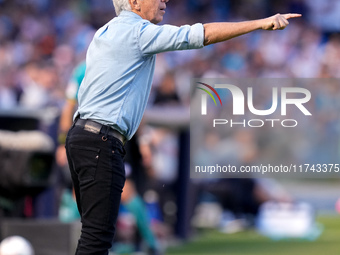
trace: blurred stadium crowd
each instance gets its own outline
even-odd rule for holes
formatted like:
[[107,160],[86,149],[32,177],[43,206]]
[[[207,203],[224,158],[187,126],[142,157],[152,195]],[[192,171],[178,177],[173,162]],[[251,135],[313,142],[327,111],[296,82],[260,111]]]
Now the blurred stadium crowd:
[[[190,78],[197,78],[340,78],[340,1],[322,0],[170,0],[163,23],[178,25],[222,21],[238,21],[261,18],[278,13],[294,12],[303,14],[303,18],[294,20],[285,31],[267,32],[259,31],[221,44],[208,46],[203,49],[180,52],[169,52],[158,55],[153,87],[149,103],[150,110],[156,106],[178,106],[189,107],[191,93]],[[110,0],[0,0],[0,112],[21,108],[34,110],[52,107],[61,110],[65,102],[65,91],[74,67],[85,59],[86,50],[95,31],[114,16],[114,9]],[[143,165],[149,178],[170,186],[177,181],[179,144],[175,130],[157,129],[147,125],[142,125],[138,133]],[[318,108],[320,128],[327,134],[328,140],[321,138],[326,148],[329,141],[335,142],[332,153],[338,154],[339,114],[339,106],[340,89],[337,83],[311,87],[312,94],[317,96],[313,101]],[[246,147],[249,158],[257,154],[251,150],[258,150],[251,133],[247,135],[237,133],[232,136],[234,142]],[[173,226],[176,220],[173,216],[176,209],[176,201],[171,203],[164,203],[164,213],[168,212],[168,223]],[[170,189],[170,201],[174,191]]]
[[[247,1],[217,0],[213,1],[173,0],[168,6],[164,22],[176,25],[227,20],[234,21],[263,17],[279,12],[299,12],[305,16],[301,19],[293,22],[288,30],[278,33],[255,33],[221,44],[208,47],[202,50],[181,52],[166,53],[159,56],[154,84],[155,89],[160,85],[165,73],[171,72],[175,78],[176,89],[183,103],[188,103],[189,86],[183,84],[189,84],[189,77],[214,77],[218,76],[237,77],[296,77],[300,78],[333,77],[339,76],[340,49],[340,39],[337,33],[340,29],[338,16],[340,5],[337,1],[305,0],[275,1],[276,0]],[[74,66],[85,57],[85,52],[95,30],[114,16],[114,11],[111,1],[57,1],[47,0],[9,1],[1,0],[0,5],[0,57],[1,93],[0,108],[5,109],[18,106],[31,107],[45,107],[51,105],[60,107],[63,103],[64,90]]]

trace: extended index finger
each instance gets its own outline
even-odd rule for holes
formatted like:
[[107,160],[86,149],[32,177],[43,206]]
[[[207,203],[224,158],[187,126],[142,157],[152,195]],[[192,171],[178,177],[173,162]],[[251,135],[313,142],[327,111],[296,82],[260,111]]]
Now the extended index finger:
[[293,13],[288,13],[290,14],[286,14],[282,15],[284,18],[288,20],[288,19],[301,17],[302,15],[301,14]]

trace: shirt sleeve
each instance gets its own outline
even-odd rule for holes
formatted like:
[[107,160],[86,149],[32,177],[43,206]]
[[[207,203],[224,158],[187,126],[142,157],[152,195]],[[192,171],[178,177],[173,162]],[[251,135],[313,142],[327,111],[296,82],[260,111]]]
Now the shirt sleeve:
[[145,22],[142,26],[140,31],[139,40],[141,50],[143,55],[156,54],[161,52],[194,49],[198,49],[203,47],[204,37],[204,29],[202,24],[198,23],[191,26],[189,25],[185,25],[180,27],[169,25],[163,25],[161,26],[155,25],[149,22]]

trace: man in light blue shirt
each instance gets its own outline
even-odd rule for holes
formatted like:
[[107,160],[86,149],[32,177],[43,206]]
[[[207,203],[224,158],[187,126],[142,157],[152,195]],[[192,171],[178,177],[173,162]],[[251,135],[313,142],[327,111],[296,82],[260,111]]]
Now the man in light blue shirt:
[[83,119],[91,119],[116,129],[129,140],[136,131],[142,118],[151,88],[152,81],[155,65],[156,53],[178,50],[194,49],[203,48],[204,32],[202,23],[191,26],[176,27],[167,25],[159,26],[141,18],[138,14],[130,11],[122,11],[119,16],[97,31],[87,53],[87,64],[88,68],[82,85],[79,91],[79,108],[76,114]]
[[123,159],[125,154],[124,143],[134,135],[141,121],[147,102],[151,88],[155,65],[155,54],[168,51],[198,49],[210,44],[224,41],[258,29],[272,30],[283,29],[288,25],[288,19],[301,16],[296,14],[275,15],[265,19],[233,23],[215,23],[187,25],[179,27],[167,25],[159,26],[155,24],[162,21],[168,0],[113,0],[117,16],[97,31],[88,49],[86,60],[86,73],[78,94],[79,107],[75,115],[75,121],[68,134],[66,145],[66,149],[82,224],[82,232],[78,245],[76,254],[107,254],[112,242],[122,189],[125,181]]

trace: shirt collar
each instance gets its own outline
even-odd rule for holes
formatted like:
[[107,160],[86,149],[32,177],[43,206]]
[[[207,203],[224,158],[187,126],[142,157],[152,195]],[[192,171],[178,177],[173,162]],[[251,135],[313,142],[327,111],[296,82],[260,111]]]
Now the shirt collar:
[[119,16],[122,17],[127,17],[139,19],[142,19],[142,17],[135,13],[131,11],[128,11],[125,10],[121,11],[121,12]]

